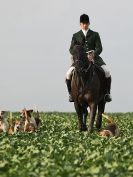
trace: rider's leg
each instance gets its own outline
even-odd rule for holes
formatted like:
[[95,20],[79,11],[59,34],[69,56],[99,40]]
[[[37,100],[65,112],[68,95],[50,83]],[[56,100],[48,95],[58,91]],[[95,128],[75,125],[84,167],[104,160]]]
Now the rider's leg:
[[110,96],[111,84],[111,75],[109,70],[106,65],[103,65],[101,66],[105,73],[106,89],[105,101],[108,102],[112,101],[111,94]]
[[66,82],[69,95],[69,101],[72,102],[73,102],[73,99],[71,93],[71,83],[72,71],[73,71],[75,67],[73,66],[71,66],[67,72],[66,75]]

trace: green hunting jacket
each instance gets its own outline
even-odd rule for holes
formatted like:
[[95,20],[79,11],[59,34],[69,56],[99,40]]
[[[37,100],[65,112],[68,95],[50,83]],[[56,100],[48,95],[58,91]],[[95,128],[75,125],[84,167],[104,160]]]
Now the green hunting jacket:
[[87,33],[86,38],[82,31],[81,29],[79,32],[78,32],[74,34],[73,35],[70,48],[69,50],[72,55],[73,55],[73,47],[76,45],[82,45],[87,53],[89,51],[91,50],[94,50],[95,56],[94,63],[98,65],[99,66],[104,65],[105,63],[101,57],[99,55],[101,54],[102,50],[102,46],[100,37],[98,33],[93,31],[89,29]]

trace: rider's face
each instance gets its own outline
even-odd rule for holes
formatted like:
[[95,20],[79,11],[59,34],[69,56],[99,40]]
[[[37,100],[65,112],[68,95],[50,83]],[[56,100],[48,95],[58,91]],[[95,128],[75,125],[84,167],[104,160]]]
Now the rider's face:
[[88,29],[90,24],[88,23],[80,23],[80,25],[81,29],[86,30]]

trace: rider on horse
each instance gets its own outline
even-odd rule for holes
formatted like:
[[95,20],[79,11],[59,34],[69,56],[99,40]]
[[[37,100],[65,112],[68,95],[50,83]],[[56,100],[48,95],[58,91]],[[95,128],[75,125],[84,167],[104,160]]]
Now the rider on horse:
[[83,46],[89,61],[93,61],[95,65],[101,67],[105,74],[106,89],[105,98],[105,102],[109,102],[112,101],[110,93],[111,83],[111,77],[110,72],[107,67],[105,63],[101,57],[99,55],[101,54],[102,50],[102,46],[99,34],[98,33],[93,31],[90,29],[89,28],[90,23],[89,18],[89,16],[85,14],[84,14],[80,16],[80,24],[81,30],[73,35],[71,43],[70,50],[69,50],[72,56],[72,64],[66,74],[66,82],[69,94],[69,101],[73,103],[73,99],[71,93],[71,79],[73,70],[75,69],[73,61],[73,48],[75,45],[79,45]]

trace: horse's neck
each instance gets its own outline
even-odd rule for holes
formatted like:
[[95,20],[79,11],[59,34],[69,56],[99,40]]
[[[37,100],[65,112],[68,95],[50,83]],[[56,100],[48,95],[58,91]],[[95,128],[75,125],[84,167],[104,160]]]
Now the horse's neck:
[[87,72],[83,72],[80,76],[81,80],[85,83],[90,82],[92,80],[95,70],[94,71],[94,67],[92,64],[91,67],[87,70],[85,71]]
[[93,77],[95,73],[95,71],[93,67],[89,69],[86,73],[84,72],[85,73],[80,73],[76,72],[75,75],[76,73],[76,79],[77,77],[76,81],[78,88],[83,88],[81,89],[85,88],[84,89],[89,87],[90,86],[93,79]]

